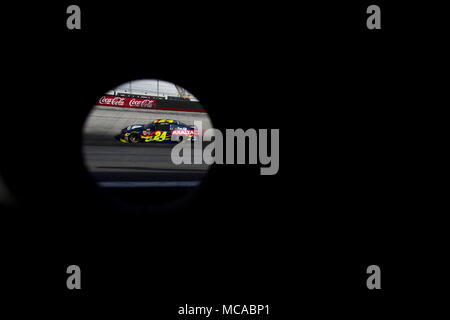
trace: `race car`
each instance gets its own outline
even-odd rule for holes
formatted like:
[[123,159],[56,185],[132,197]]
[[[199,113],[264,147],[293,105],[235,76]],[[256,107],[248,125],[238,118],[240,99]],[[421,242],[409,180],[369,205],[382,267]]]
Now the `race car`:
[[121,130],[120,134],[116,137],[120,142],[133,144],[141,142],[155,142],[159,143],[164,142],[173,142],[177,143],[186,140],[191,140],[193,141],[197,139],[199,134],[197,126],[188,125],[176,120],[162,119],[158,119],[145,125],[143,124],[137,124],[131,125]]

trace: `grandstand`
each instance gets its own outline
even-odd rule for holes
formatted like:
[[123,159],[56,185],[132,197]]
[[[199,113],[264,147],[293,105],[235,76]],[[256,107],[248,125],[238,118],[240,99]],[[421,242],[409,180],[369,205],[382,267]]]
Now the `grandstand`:
[[158,99],[181,101],[188,101],[199,102],[193,95],[183,88],[167,81],[159,80],[135,80],[123,84],[107,92],[105,94],[126,97]]

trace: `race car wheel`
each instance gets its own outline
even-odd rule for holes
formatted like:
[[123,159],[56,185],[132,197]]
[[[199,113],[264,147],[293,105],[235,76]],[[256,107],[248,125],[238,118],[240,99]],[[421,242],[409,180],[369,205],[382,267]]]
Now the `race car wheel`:
[[134,144],[139,142],[139,137],[138,133],[131,133],[128,138],[128,142],[131,144]]

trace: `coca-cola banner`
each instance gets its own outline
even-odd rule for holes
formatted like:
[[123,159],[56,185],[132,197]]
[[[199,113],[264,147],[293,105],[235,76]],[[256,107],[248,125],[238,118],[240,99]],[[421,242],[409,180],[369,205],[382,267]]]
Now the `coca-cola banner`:
[[123,97],[111,96],[104,96],[99,99],[97,104],[105,106],[124,107],[131,108],[144,108],[148,109],[155,108],[156,104],[156,100],[152,99],[127,98]]

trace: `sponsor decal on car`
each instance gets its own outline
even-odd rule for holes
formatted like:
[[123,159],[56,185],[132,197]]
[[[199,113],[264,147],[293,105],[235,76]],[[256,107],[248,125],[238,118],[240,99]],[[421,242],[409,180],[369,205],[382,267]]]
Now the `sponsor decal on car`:
[[198,130],[189,130],[185,129],[183,130],[173,130],[172,133],[174,135],[198,135]]

